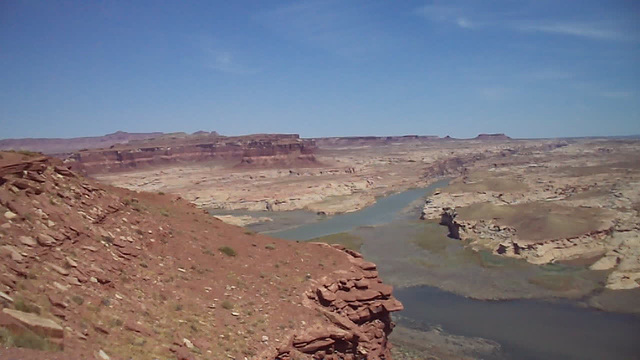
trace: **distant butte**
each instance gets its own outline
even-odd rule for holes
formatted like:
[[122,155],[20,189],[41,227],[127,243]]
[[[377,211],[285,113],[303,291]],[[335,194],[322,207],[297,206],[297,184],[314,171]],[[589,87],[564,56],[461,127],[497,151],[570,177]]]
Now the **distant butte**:
[[511,140],[512,138],[508,136],[503,133],[496,133],[492,134],[480,134],[473,139],[477,140]]
[[14,150],[18,151],[25,150],[37,152],[41,152],[45,154],[65,154],[84,149],[90,149],[106,147],[121,143],[127,143],[133,140],[141,140],[153,138],[164,134],[160,132],[144,133],[131,133],[120,131],[101,136],[66,138],[32,138],[6,139],[0,140],[0,150]]

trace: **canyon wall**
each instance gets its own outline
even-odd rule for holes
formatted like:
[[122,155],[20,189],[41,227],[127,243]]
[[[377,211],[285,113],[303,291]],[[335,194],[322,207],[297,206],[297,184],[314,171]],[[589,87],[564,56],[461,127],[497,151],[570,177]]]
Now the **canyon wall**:
[[161,165],[180,162],[199,162],[215,160],[225,161],[237,166],[304,166],[313,165],[316,161],[314,156],[315,144],[312,140],[302,140],[295,134],[260,134],[247,136],[229,137],[216,135],[204,136],[164,137],[143,141],[133,141],[126,145],[117,145],[107,149],[86,150],[73,153],[66,161],[73,168],[89,174],[111,172],[148,166]]

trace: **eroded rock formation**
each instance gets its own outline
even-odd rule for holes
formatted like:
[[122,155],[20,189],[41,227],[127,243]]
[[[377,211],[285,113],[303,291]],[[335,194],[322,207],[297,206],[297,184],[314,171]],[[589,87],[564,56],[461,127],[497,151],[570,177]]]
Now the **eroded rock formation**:
[[[489,250],[498,255],[520,258],[536,265],[571,260],[592,261],[591,270],[609,271],[606,288],[614,290],[640,288],[640,223],[638,215],[640,196],[637,185],[640,178],[640,169],[637,160],[639,145],[637,141],[617,141],[593,140],[592,143],[571,143],[563,142],[543,144],[532,148],[516,150],[510,156],[487,158],[477,163],[474,169],[453,180],[448,186],[433,194],[423,207],[421,219],[439,220],[451,230],[451,225],[458,223],[458,235],[466,240],[465,244],[475,250]],[[456,209],[457,217],[450,211]]]
[[454,219],[457,217],[457,213],[454,208],[446,207],[442,209],[440,224],[448,227],[449,232],[448,236],[455,239],[460,239],[460,231],[461,225]]
[[314,155],[315,145],[314,141],[301,139],[295,134],[264,134],[230,137],[216,135],[198,135],[175,137],[166,136],[142,141],[133,141],[125,145],[116,145],[106,149],[100,149],[75,152],[67,159],[67,163],[77,170],[81,170],[89,174],[110,172],[149,166],[177,163],[187,163],[217,160],[240,166],[267,167],[282,167],[306,165],[313,165],[316,161]]
[[287,346],[280,350],[277,359],[295,359],[297,353],[312,355],[314,359],[391,359],[390,347],[388,336],[393,328],[390,313],[404,309],[402,304],[392,296],[392,287],[384,284],[378,276],[375,264],[364,260],[361,254],[337,245],[333,246],[344,251],[353,265],[349,271],[336,271],[334,276],[321,278],[313,289],[307,292],[307,306],[313,307],[321,314],[329,320],[329,325],[308,328],[292,337]]

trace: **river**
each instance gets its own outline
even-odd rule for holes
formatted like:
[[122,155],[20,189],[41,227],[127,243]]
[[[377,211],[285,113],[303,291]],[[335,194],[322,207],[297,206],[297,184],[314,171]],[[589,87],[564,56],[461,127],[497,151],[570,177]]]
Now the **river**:
[[[358,248],[368,260],[376,262],[383,280],[395,286],[394,295],[405,304],[405,310],[395,319],[400,325],[424,331],[437,327],[450,334],[487,339],[500,344],[500,352],[482,357],[504,359],[640,359],[640,316],[600,311],[585,306],[584,301],[572,300],[551,300],[558,296],[579,299],[598,291],[606,274],[590,271],[583,267],[556,264],[541,266],[532,265],[523,261],[499,257],[486,252],[475,252],[465,248],[461,241],[446,238],[446,229],[436,223],[416,220],[419,213],[418,204],[438,187],[446,186],[447,181],[440,181],[426,188],[414,189],[381,198],[374,205],[359,211],[325,218],[299,212],[282,216],[267,228],[253,227],[272,236],[293,240],[318,240],[328,236],[333,240],[337,234],[357,239]],[[301,219],[302,226],[292,226],[292,219]],[[284,230],[275,231],[281,224]]]

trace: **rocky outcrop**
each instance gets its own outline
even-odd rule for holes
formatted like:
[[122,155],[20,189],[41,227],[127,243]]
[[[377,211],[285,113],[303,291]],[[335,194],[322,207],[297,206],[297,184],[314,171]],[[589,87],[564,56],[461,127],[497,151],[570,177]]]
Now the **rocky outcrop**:
[[448,236],[455,239],[460,239],[460,231],[461,225],[454,219],[457,217],[457,213],[455,209],[450,207],[446,207],[442,209],[440,224],[448,227],[449,232]]
[[428,179],[465,175],[470,167],[475,163],[486,158],[487,154],[469,154],[461,156],[456,156],[440,160],[434,162],[424,169],[423,178]]
[[[389,359],[388,335],[393,326],[389,313],[403,308],[378,277],[375,265],[363,260],[359,254],[325,245],[292,242],[247,232],[243,229],[225,224],[175,195],[135,192],[102,185],[71,171],[55,159],[16,153],[0,153],[0,332],[3,342],[3,355],[26,360],[42,359],[137,358],[219,359],[227,358],[270,359],[296,358],[357,359]],[[34,352],[22,346],[61,351],[48,353]],[[335,300],[329,294],[321,298],[319,292],[334,291]]]
[[127,145],[114,146],[108,149],[103,149],[80,151],[73,154],[65,161],[74,168],[89,174],[102,173],[159,165],[183,162],[199,162],[217,160],[238,166],[277,167],[282,166],[311,165],[315,163],[314,151],[315,145],[313,141],[300,139],[298,135],[292,134],[263,134],[233,137],[220,136],[216,134],[207,136],[197,135],[174,137],[160,137],[152,140],[133,142]]
[[309,301],[306,305],[314,308],[330,322],[326,325],[311,327],[295,334],[286,346],[280,350],[277,359],[298,359],[297,353],[312,355],[313,359],[391,359],[389,336],[394,326],[390,313],[404,309],[402,304],[392,296],[392,287],[384,284],[378,276],[376,265],[363,259],[361,254],[338,245],[333,246],[345,252],[353,266],[349,271],[337,271],[334,276],[321,278],[307,294]]
[[55,344],[59,347],[63,345],[64,335],[63,329],[56,321],[34,314],[16,310],[4,308],[0,316],[0,326],[8,329],[15,334],[21,334],[29,331],[34,333],[41,337],[46,339],[51,343]]

